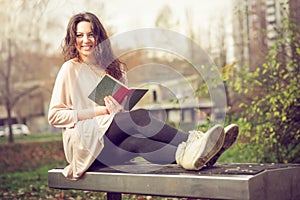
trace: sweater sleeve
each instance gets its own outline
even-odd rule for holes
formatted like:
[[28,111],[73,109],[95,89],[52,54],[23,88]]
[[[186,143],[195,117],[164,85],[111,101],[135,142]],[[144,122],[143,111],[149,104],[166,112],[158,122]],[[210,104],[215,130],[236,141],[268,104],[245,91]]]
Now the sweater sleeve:
[[70,128],[74,127],[78,120],[77,117],[77,110],[73,110],[73,98],[74,84],[76,77],[71,65],[65,63],[61,68],[58,74],[53,88],[52,95],[49,108],[48,117],[49,124],[59,128]]

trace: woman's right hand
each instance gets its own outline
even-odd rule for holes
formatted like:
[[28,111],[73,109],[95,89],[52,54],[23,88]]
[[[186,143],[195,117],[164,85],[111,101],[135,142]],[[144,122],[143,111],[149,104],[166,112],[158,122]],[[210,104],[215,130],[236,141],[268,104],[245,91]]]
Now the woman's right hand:
[[124,109],[123,105],[119,104],[112,96],[108,96],[104,98],[105,105],[109,114],[115,114],[119,112],[123,112],[124,110]]

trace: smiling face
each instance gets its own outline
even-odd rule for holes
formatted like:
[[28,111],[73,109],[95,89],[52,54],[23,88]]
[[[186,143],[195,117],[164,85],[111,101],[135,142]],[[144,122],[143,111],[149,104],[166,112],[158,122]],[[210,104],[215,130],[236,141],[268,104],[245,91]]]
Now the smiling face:
[[76,31],[76,48],[82,60],[86,62],[91,62],[94,58],[93,54],[96,46],[96,42],[95,37],[93,32],[91,23],[86,21],[82,21],[77,24]]

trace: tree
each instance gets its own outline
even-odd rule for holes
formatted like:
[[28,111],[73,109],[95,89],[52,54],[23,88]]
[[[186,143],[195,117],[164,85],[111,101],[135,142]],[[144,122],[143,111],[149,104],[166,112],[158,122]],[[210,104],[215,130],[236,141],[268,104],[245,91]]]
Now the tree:
[[[12,143],[13,139],[11,124],[12,124],[12,118],[11,114],[18,101],[40,87],[39,83],[26,84],[19,84],[32,79],[33,74],[31,73],[30,65],[26,65],[26,61],[28,58],[28,52],[41,50],[38,46],[40,44],[39,35],[39,29],[38,22],[43,12],[47,5],[48,1],[33,1],[28,2],[24,0],[12,3],[7,0],[2,2],[2,7],[0,16],[5,24],[1,26],[0,32],[2,36],[0,42],[1,46],[0,69],[0,73],[1,81],[0,79],[1,91],[0,89],[1,103],[5,106],[7,114],[7,123],[9,130],[9,142]],[[25,86],[23,88],[19,85]],[[13,10],[16,12],[11,12]]]
[[160,11],[156,19],[155,24],[157,27],[164,28],[173,28],[177,26],[179,22],[174,16],[171,8],[167,5],[165,5]]
[[[247,146],[243,149],[252,149],[248,154],[251,161],[258,162],[275,162],[277,163],[300,162],[299,154],[300,148],[300,97],[299,82],[300,76],[299,72],[300,68],[299,60],[294,58],[299,58],[300,52],[300,43],[298,38],[296,37],[299,33],[300,27],[295,25],[291,20],[287,20],[284,27],[279,32],[279,38],[269,52],[266,58],[266,62],[254,71],[243,76],[243,81],[246,85],[238,85],[236,82],[236,87],[241,95],[247,95],[250,99],[249,103],[244,102],[239,105],[245,110],[241,114],[239,120],[241,127],[241,133],[243,133],[243,140],[249,141],[242,146]],[[295,51],[291,52],[294,46],[296,46]],[[291,51],[286,51],[287,48],[291,48]],[[290,37],[281,37],[286,35]]]

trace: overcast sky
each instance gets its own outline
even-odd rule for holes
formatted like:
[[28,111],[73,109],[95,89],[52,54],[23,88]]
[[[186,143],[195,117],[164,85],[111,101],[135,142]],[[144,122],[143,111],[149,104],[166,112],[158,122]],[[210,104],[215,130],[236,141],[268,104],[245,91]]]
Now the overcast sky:
[[69,19],[75,13],[86,11],[97,12],[101,3],[104,5],[104,13],[97,16],[101,19],[104,26],[110,26],[115,34],[133,30],[133,29],[155,27],[155,20],[162,8],[167,4],[172,10],[174,17],[181,21],[179,27],[175,30],[184,34],[185,29],[185,13],[187,9],[193,20],[194,29],[206,29],[213,19],[219,18],[221,14],[229,17],[231,0],[126,0],[105,0],[99,1],[95,0],[91,1],[87,0],[83,1],[63,0],[51,0],[46,11],[47,18],[59,20],[61,24],[60,29],[51,31],[45,36],[48,41],[56,37],[59,44],[65,33],[65,29]]

